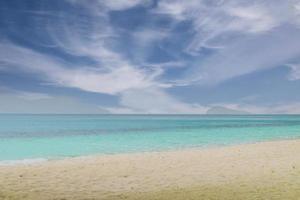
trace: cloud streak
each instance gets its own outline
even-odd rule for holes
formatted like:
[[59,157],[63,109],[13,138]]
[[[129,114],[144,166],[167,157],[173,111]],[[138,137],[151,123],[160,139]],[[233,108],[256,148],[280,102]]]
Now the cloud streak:
[[202,0],[198,1],[194,0],[190,1],[183,1],[177,0],[173,1],[169,0],[161,0],[158,7],[154,12],[171,16],[179,22],[186,21],[191,21],[193,25],[194,36],[185,51],[196,56],[202,48],[212,48],[224,45],[224,36],[230,41],[230,35],[239,34],[248,34],[253,35],[265,33],[283,24],[297,24],[299,21],[297,15],[299,4],[296,0],[288,1],[282,1],[278,2],[257,0],[249,2],[241,0],[235,0],[225,1],[221,0],[209,1]]
[[269,68],[282,66],[294,59],[300,56],[300,47],[297,42],[300,40],[300,30],[289,26],[275,30],[269,34],[253,37],[249,37],[243,38],[229,45],[224,49],[220,50],[210,57],[201,62],[196,63],[187,74],[188,80],[192,79],[194,81],[200,84],[217,84],[223,81],[260,70],[268,69]]
[[[294,59],[300,56],[300,48],[298,44],[300,32],[299,27],[299,1],[294,0],[290,1],[282,1],[274,3],[271,1],[263,1],[259,0],[248,2],[240,0],[222,1],[174,1],[164,0],[159,2],[159,6],[155,13],[168,15],[177,20],[179,24],[185,21],[191,21],[194,33],[192,38],[184,51],[195,57],[195,61],[187,71],[184,79],[178,82],[178,84],[198,84],[205,85],[218,84],[229,79],[269,68],[282,66]],[[204,49],[214,49],[212,55],[202,57]]]
[[290,72],[288,77],[290,81],[299,80],[300,78],[300,64],[290,64],[286,65],[290,68]]
[[99,69],[85,67],[77,69],[78,68],[68,68],[69,63],[66,63],[62,60],[47,56],[31,50],[10,44],[2,45],[1,43],[0,48],[0,54],[1,52],[0,60],[8,65],[15,66],[26,73],[35,73],[43,76],[48,83],[64,87],[72,87],[87,91],[111,94],[116,94],[128,89],[149,87],[156,84],[152,80],[148,78],[144,71],[140,69],[136,69],[131,66],[126,65],[111,69],[110,71],[103,71]]
[[[188,113],[192,114],[205,112],[212,105],[201,105],[197,103],[186,103],[181,100],[181,94],[172,94],[165,88],[174,88],[182,86],[189,87],[199,86],[204,87],[212,86],[217,87],[224,82],[234,78],[272,68],[289,66],[290,72],[288,80],[296,80],[300,79],[298,64],[289,64],[300,57],[300,20],[300,2],[295,0],[274,2],[270,0],[265,1],[259,0],[252,1],[234,0],[225,1],[221,0],[192,0],[188,1],[172,0],[160,0],[156,3],[150,0],[91,1],[68,0],[64,1],[65,7],[60,7],[52,11],[45,9],[23,12],[35,16],[26,20],[26,25],[37,36],[36,40],[28,40],[28,36],[17,30],[13,23],[9,25],[8,35],[2,34],[0,39],[0,71],[8,71],[14,74],[29,74],[39,78],[40,82],[63,88],[75,88],[83,91],[111,95],[119,98],[119,104],[105,109],[115,113]],[[33,92],[25,91],[15,98],[27,100],[48,100],[53,97]],[[248,105],[249,110],[271,112],[266,108],[260,108]],[[285,109],[292,112],[290,107],[281,106],[278,110],[283,113]],[[12,31],[19,40],[9,37]],[[135,17],[140,12],[140,17]]]

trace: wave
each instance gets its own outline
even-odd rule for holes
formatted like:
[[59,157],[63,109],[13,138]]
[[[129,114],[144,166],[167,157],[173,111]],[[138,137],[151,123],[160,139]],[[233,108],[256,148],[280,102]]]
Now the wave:
[[48,159],[42,158],[38,158],[34,159],[30,159],[14,160],[6,160],[0,161],[0,166],[8,166],[21,165],[25,165],[38,164],[43,162],[48,161]]

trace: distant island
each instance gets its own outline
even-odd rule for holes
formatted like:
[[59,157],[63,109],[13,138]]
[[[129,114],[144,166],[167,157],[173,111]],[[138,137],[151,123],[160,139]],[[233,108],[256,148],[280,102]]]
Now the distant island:
[[206,114],[211,115],[219,114],[220,115],[244,115],[251,114],[251,113],[244,111],[232,109],[220,106],[214,106],[207,110]]

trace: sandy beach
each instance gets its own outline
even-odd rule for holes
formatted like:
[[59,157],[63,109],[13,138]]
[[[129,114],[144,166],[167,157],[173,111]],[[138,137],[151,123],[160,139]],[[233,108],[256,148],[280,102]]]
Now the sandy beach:
[[203,149],[193,149],[174,151],[92,156],[42,162],[42,163],[8,166],[0,166],[0,199],[22,199],[47,200],[58,199],[62,200],[77,199],[195,199],[295,199],[300,199],[300,140],[288,140],[241,145],[226,147]]

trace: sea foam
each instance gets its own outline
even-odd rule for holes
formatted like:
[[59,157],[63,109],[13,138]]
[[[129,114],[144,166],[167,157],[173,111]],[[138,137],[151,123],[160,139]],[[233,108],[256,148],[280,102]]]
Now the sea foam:
[[22,165],[28,165],[37,164],[47,161],[47,159],[41,158],[37,158],[35,159],[30,159],[14,160],[6,160],[0,161],[0,166],[7,166]]

